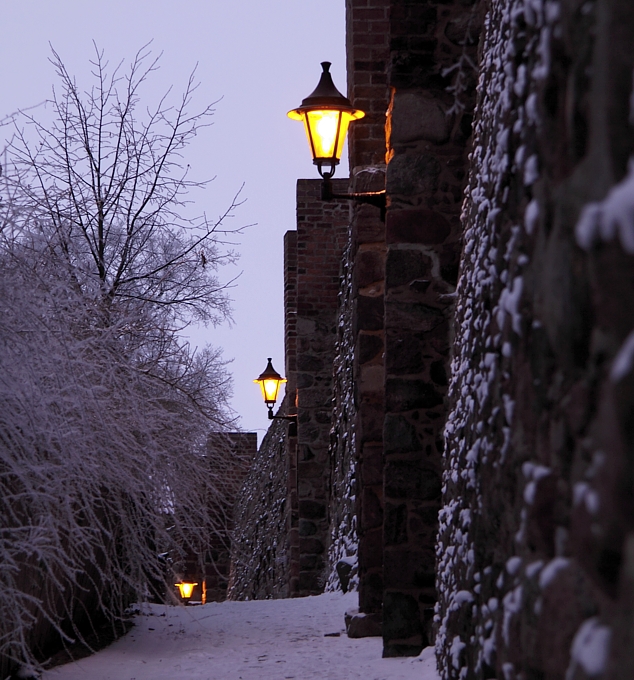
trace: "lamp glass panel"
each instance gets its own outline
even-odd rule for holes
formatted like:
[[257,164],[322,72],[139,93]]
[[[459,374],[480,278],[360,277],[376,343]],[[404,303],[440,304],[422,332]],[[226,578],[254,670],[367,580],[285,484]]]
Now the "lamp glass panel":
[[262,390],[264,401],[268,403],[270,402],[274,403],[276,402],[279,389],[281,383],[287,381],[284,379],[281,380],[277,379],[267,379],[259,381]]
[[191,597],[194,587],[199,583],[179,583],[175,584],[179,589],[180,595],[183,599]]
[[[303,119],[309,141],[312,133],[312,138],[314,146],[314,159],[330,159],[335,158],[339,160],[341,156],[349,123],[359,117],[355,112],[332,110],[313,110],[305,113]],[[339,126],[339,136],[336,135]]]

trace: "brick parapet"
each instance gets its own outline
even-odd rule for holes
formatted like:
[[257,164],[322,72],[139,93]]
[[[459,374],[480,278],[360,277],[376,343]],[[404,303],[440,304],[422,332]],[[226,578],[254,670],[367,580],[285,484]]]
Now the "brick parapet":
[[351,127],[348,139],[350,167],[379,165],[385,161],[385,114],[389,100],[386,74],[389,55],[389,18],[390,4],[389,0],[346,0],[346,32],[348,95],[354,106],[366,111],[366,116]]

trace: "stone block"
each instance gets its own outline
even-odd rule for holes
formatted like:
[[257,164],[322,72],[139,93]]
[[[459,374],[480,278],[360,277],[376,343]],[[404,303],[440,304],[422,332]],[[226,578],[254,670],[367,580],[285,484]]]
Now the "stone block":
[[373,614],[359,613],[357,609],[345,613],[345,619],[346,631],[349,638],[380,637],[382,633],[381,618],[379,614]]
[[317,532],[317,525],[313,522],[309,520],[303,519],[299,519],[299,535],[303,537],[314,536]]
[[366,531],[369,529],[382,526],[383,520],[383,511],[381,502],[372,488],[364,488],[362,491],[361,530]]
[[431,363],[430,370],[430,376],[433,381],[436,385],[443,386],[447,386],[448,382],[446,369],[444,361],[436,361]]
[[354,268],[355,283],[360,289],[371,284],[384,279],[384,253],[374,250],[364,250],[358,252],[355,259]]
[[386,287],[388,289],[408,284],[414,280],[431,276],[433,264],[431,258],[419,250],[413,249],[398,249],[393,247],[388,249],[385,269]]
[[300,593],[320,594],[323,590],[320,581],[320,573],[313,571],[300,571],[299,576],[298,589]]
[[441,404],[445,401],[442,394],[438,392],[433,384],[422,380],[409,380],[392,378],[388,378],[386,382],[386,411],[399,413],[419,408],[432,408]]
[[391,546],[385,550],[383,558],[385,588],[404,589],[410,589],[433,588],[435,584],[435,551],[433,545],[425,549],[415,548],[403,544],[396,546]]
[[299,545],[299,549],[300,555],[310,554],[317,555],[322,554],[325,549],[322,541],[317,538],[311,537],[300,537]]
[[312,500],[303,500],[299,502],[299,509],[300,517],[308,519],[323,519],[326,515],[326,507],[324,503]]
[[357,331],[365,330],[370,331],[375,331],[383,329],[383,296],[379,297],[359,296],[356,301],[356,312],[355,319]]
[[391,131],[390,140],[391,146],[418,140],[425,140],[440,144],[448,140],[451,130],[453,119],[453,115],[448,115],[445,108],[441,102],[426,92],[416,91],[397,91],[394,96],[391,120]]
[[382,404],[362,403],[359,415],[359,427],[357,430],[358,441],[362,443],[370,441],[373,442],[380,442],[382,438],[384,411]]
[[451,232],[451,225],[443,215],[436,211],[416,208],[417,209],[396,209],[388,211],[386,217],[386,240],[388,244],[399,243],[439,244],[444,242]]
[[371,335],[364,333],[360,333],[358,337],[358,360],[360,365],[375,359],[383,350],[384,345],[381,337],[377,335]]
[[368,393],[379,393],[383,392],[385,372],[383,365],[370,365],[368,366],[362,366],[359,372],[360,373],[358,385],[361,394]]
[[402,329],[390,329],[386,334],[386,350],[385,354],[386,370],[388,374],[398,375],[409,374],[417,374],[423,371],[425,364],[423,357],[425,346],[419,337]]
[[323,569],[324,565],[324,560],[321,555],[311,554],[300,554],[300,572],[306,570],[319,570]]
[[385,490],[386,498],[403,499],[408,498],[419,500],[437,500],[440,496],[442,484],[440,474],[430,466],[422,465],[416,460],[398,460],[388,462],[385,467]]
[[[386,644],[396,640],[407,640],[414,637],[418,637],[420,641],[420,648],[417,653],[421,652],[423,645],[421,616],[417,600],[412,595],[405,593],[388,591],[384,594],[383,617],[383,637]],[[394,656],[412,655],[408,654],[395,654]]]
[[439,161],[435,157],[428,154],[413,153],[395,154],[388,165],[387,172],[386,190],[389,195],[399,195],[407,197],[415,195],[420,195],[430,197],[436,192],[441,169]]
[[361,457],[361,482],[364,486],[381,485],[383,480],[383,450],[381,446],[366,445],[362,446]]
[[375,528],[363,532],[360,537],[359,550],[359,568],[366,572],[373,570],[381,570],[383,565],[383,531],[382,525]]
[[416,427],[405,418],[403,416],[391,414],[386,414],[385,419],[383,432],[384,450],[386,454],[415,452],[420,450],[421,446],[417,432]]
[[389,299],[385,303],[385,322],[386,328],[406,328],[419,331],[429,332],[443,325],[446,320],[443,310],[431,306],[426,304],[415,302],[397,302]]
[[386,503],[385,508],[384,537],[386,545],[396,545],[406,543],[408,539],[407,530],[407,508],[406,504],[394,505],[390,503]]
[[299,353],[296,360],[297,362],[297,369],[300,373],[303,371],[311,373],[318,373],[324,369],[324,364],[323,360],[316,356],[305,353]]

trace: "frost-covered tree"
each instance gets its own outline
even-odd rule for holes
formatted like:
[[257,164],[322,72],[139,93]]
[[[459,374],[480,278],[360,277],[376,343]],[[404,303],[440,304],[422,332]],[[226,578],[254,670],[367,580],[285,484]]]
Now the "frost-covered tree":
[[54,120],[46,125],[30,112],[14,116],[14,132],[4,155],[0,210],[0,664],[2,678],[12,662],[34,663],[52,639],[73,640],[97,614],[115,621],[132,598],[144,598],[169,577],[168,563],[188,549],[203,555],[214,531],[223,531],[227,486],[216,472],[233,463],[221,446],[209,451],[207,434],[226,430],[233,424],[227,404],[231,383],[218,350],[195,351],[182,339],[181,330],[192,321],[215,323],[227,317],[229,310],[225,287],[216,276],[219,267],[233,258],[224,225],[235,205],[215,220],[191,217],[190,192],[205,185],[191,180],[181,152],[210,117],[212,108],[189,114],[195,84],[192,78],[174,106],[169,92],[153,110],[140,107],[140,90],[157,65],[147,50],[140,51],[126,72],[119,66],[110,72],[102,52],[96,51],[93,88],[82,91],[55,52],[52,61],[61,84],[50,102]]

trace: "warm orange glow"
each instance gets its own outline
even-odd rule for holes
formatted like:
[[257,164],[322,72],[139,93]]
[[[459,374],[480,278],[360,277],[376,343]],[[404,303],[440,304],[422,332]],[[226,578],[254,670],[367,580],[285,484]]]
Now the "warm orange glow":
[[259,384],[261,389],[264,400],[267,404],[276,402],[280,385],[287,382],[287,380],[283,378],[279,379],[272,379],[254,380],[254,382]]
[[182,599],[187,599],[191,597],[194,587],[198,585],[198,583],[193,583],[182,582],[174,585],[179,588],[180,595]]
[[293,119],[303,121],[313,160],[326,159],[334,159],[338,161],[341,157],[346,136],[350,122],[364,117],[364,112],[359,110],[347,110],[325,109],[303,110],[297,109],[289,112],[288,116]]

